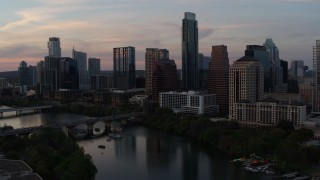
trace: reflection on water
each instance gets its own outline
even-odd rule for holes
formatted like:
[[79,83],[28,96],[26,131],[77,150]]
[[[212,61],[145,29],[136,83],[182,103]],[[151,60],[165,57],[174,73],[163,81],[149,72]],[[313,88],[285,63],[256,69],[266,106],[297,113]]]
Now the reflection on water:
[[[110,142],[106,141],[106,137],[102,137],[90,140],[83,140],[78,142],[80,146],[84,147],[85,151],[92,156],[94,163],[98,169],[96,180],[108,179],[113,180],[122,179],[120,180],[132,179],[147,180],[151,179],[156,180],[188,180],[235,179],[265,179],[262,175],[252,173],[245,171],[240,167],[229,163],[229,158],[225,155],[217,151],[213,155],[204,148],[183,138],[178,137],[142,127],[132,127],[125,130],[123,133],[124,138],[120,140],[113,140]],[[98,145],[106,145],[106,149],[99,149]]]
[[[138,179],[141,180],[190,180],[209,180],[214,179],[218,180],[231,179],[266,179],[262,175],[251,173],[244,170],[240,167],[229,163],[229,158],[219,152],[210,153],[204,148],[186,139],[146,128],[140,127],[133,127],[125,130],[122,134],[124,138],[120,140],[107,141],[105,136],[87,140],[83,140],[78,142],[80,146],[84,147],[85,151],[92,156],[94,163],[98,170],[96,177],[97,180],[119,180],[117,179],[126,180]],[[0,126],[10,125],[16,128],[35,126],[50,124],[57,124],[63,122],[73,122],[84,119],[89,117],[79,115],[62,113],[41,113],[15,117],[0,119]],[[97,127],[102,130],[106,127],[103,123],[98,123],[93,126],[94,131]],[[99,149],[97,145],[105,145],[106,149]],[[86,127],[81,125],[78,127]]]

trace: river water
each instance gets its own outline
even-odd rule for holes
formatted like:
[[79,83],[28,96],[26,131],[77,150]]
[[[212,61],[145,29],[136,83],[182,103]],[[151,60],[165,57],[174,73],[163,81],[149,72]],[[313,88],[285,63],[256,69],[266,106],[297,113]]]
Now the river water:
[[[141,180],[207,180],[211,179],[218,180],[241,179],[245,180],[266,179],[270,179],[261,174],[244,171],[241,166],[229,163],[230,158],[221,152],[203,147],[200,145],[187,139],[144,127],[129,127],[122,132],[124,138],[117,140],[106,141],[107,137],[104,136],[88,140],[82,140],[78,141],[79,145],[84,148],[85,152],[91,155],[94,163],[98,170],[96,176],[96,180],[130,180],[134,179]],[[70,121],[76,121],[80,119],[88,118],[89,117],[72,114],[62,113],[57,114],[47,113],[34,114],[16,117],[7,117],[0,120],[0,126],[10,125],[15,128],[28,127]],[[105,145],[105,149],[98,148],[98,145]]]

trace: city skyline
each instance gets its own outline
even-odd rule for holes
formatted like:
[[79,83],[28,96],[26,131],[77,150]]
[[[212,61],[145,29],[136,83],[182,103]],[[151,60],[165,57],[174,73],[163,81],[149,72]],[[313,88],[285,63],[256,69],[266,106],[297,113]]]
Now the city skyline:
[[199,52],[206,56],[210,55],[212,45],[224,45],[228,46],[230,65],[234,61],[243,56],[247,44],[253,44],[262,45],[266,38],[272,38],[279,48],[281,58],[287,61],[302,59],[310,68],[312,63],[312,50],[315,40],[320,39],[319,24],[317,9],[320,2],[309,0],[283,0],[277,1],[243,0],[239,1],[231,0],[226,1],[216,0],[186,1],[178,0],[157,2],[142,0],[105,1],[97,0],[60,0],[52,2],[47,0],[31,0],[24,2],[14,0],[4,2],[0,23],[0,55],[1,71],[17,70],[19,63],[23,60],[29,64],[34,65],[45,57],[48,51],[46,43],[49,37],[60,37],[62,56],[71,57],[73,45],[79,51],[87,52],[88,57],[96,57],[101,59],[101,70],[112,70],[113,59],[112,55],[114,47],[131,46],[136,47],[136,69],[145,69],[144,54],[146,48],[167,48],[170,52],[170,57],[175,60],[178,69],[181,69],[181,22],[184,12],[194,12],[197,17],[199,32]]

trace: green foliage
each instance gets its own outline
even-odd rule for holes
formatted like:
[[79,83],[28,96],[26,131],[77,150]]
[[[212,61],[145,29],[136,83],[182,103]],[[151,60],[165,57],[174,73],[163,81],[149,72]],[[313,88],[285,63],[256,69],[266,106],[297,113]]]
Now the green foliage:
[[313,138],[313,131],[306,129],[295,130],[291,122],[285,121],[281,121],[276,128],[268,129],[268,130],[256,128],[241,128],[237,122],[233,121],[228,121],[210,122],[206,117],[200,116],[178,114],[174,114],[171,110],[165,109],[157,108],[153,114],[148,114],[142,123],[150,127],[160,129],[164,131],[181,135],[195,139],[212,146],[237,157],[247,156],[253,153],[276,161],[277,169],[281,170],[296,169],[305,169],[313,163],[318,163],[320,159],[320,148],[305,146],[303,143]]
[[50,129],[44,129],[32,135],[29,140],[18,137],[14,137],[6,138],[1,140],[1,150],[6,153],[7,158],[14,159],[18,159],[21,157],[25,157],[25,161],[44,179],[52,180],[69,179],[82,179],[86,180],[93,179],[97,170],[93,164],[90,155],[85,155],[83,149],[78,146],[73,140],[65,135],[62,131]]

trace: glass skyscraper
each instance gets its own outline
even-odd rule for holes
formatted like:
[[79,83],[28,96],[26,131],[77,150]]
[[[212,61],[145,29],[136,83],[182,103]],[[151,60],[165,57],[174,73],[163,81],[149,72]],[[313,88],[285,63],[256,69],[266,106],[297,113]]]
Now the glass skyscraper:
[[51,37],[49,38],[48,47],[48,55],[54,57],[61,57],[61,50],[60,43],[60,39],[56,37]]
[[127,46],[129,47],[124,47],[114,48],[113,51],[113,61],[114,69],[113,67],[114,79],[114,88],[123,89],[130,89],[135,88],[135,47]]
[[183,85],[185,90],[195,90],[199,88],[199,79],[198,58],[198,27],[196,17],[197,16],[193,13],[189,12],[185,12],[185,16],[183,20],[182,21],[182,77]]

